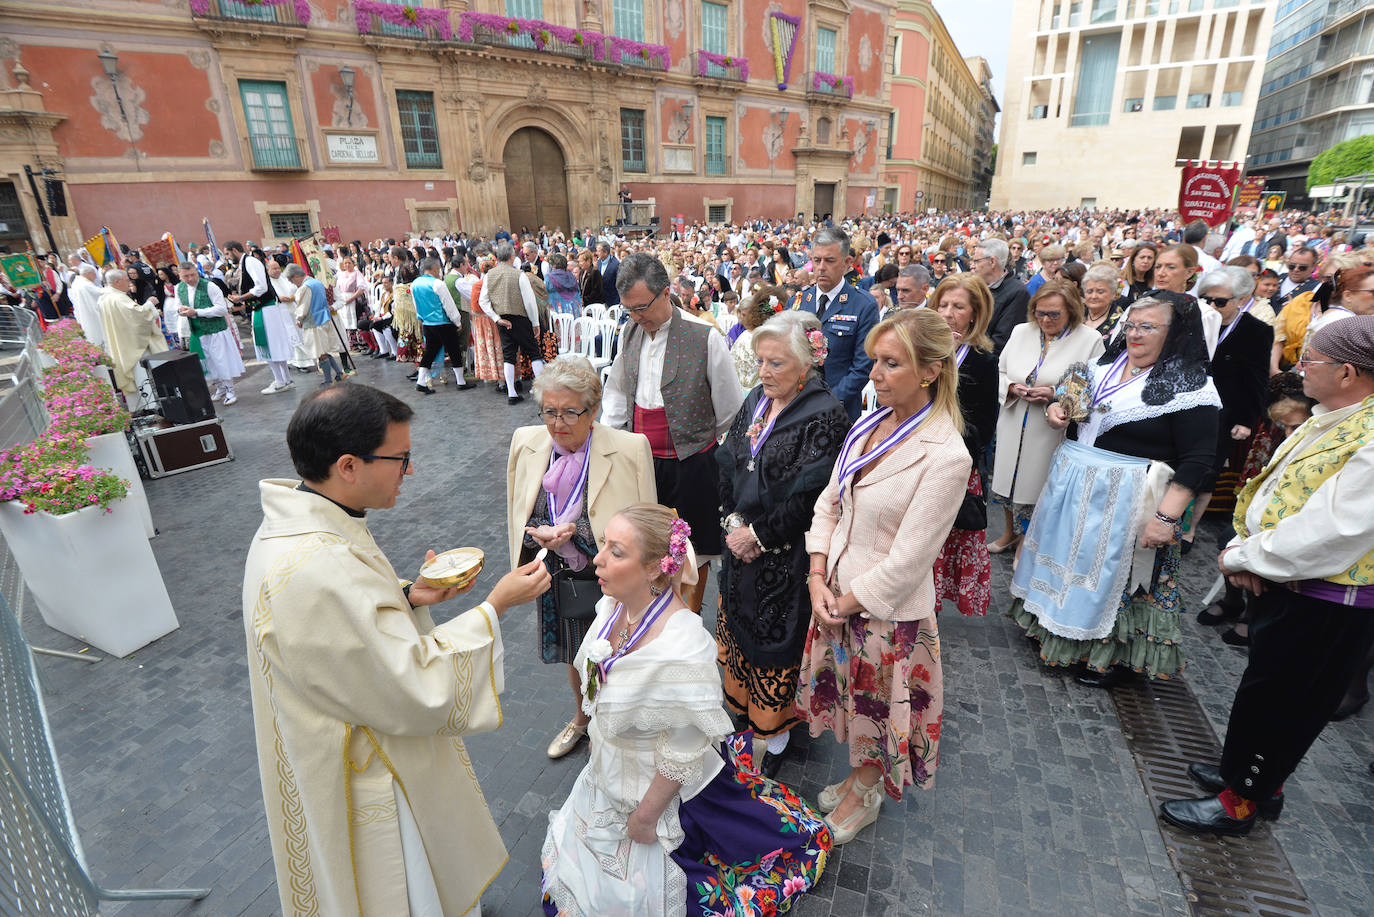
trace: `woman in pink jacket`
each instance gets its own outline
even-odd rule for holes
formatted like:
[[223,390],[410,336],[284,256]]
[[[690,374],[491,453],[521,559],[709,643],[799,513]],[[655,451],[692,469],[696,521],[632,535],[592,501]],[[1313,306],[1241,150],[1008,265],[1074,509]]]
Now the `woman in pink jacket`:
[[806,544],[811,560],[807,579],[814,616],[807,635],[797,702],[798,715],[809,722],[813,738],[828,729],[849,746],[851,773],[841,783],[825,788],[818,800],[837,844],[845,843],[876,819],[883,793],[898,801],[906,785],[930,786],[936,765],[942,706],[942,682],[932,569],[962,501],[973,463],[961,436],[963,426],[957,398],[958,373],[953,336],[946,322],[932,310],[904,310],[875,326],[865,344],[880,409],[861,418],[848,435],[827,486],[817,502]]

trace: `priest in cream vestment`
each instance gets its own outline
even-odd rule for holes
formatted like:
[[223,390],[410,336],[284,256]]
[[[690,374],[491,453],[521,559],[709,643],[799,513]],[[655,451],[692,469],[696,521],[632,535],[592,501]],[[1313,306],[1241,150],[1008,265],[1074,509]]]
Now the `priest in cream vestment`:
[[134,374],[139,360],[147,353],[160,353],[169,349],[161,330],[159,308],[151,303],[138,304],[131,296],[132,286],[125,271],[113,269],[106,273],[107,286],[99,298],[98,316],[101,322],[104,339],[102,345],[110,359],[116,385],[133,406],[139,395]]
[[258,756],[282,910],[287,917],[450,917],[480,913],[480,895],[506,862],[506,851],[485,803],[461,737],[501,726],[502,654],[500,614],[545,592],[549,576],[538,561],[505,575],[485,602],[436,628],[425,603],[450,599],[457,591],[401,580],[370,534],[364,511],[392,507],[410,467],[409,406],[382,392],[359,384],[321,388],[302,401],[287,429],[294,466],[305,480],[267,480],[260,483],[264,520],[251,545],[246,565],[243,600]]

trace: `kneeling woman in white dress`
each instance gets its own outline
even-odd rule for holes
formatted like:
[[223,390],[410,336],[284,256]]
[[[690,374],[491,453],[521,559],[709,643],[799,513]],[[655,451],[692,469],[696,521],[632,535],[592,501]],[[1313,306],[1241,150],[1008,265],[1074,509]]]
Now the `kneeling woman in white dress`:
[[590,715],[590,757],[562,808],[552,814],[542,853],[544,912],[569,917],[645,917],[785,912],[819,879],[832,843],[823,819],[787,787],[758,775],[751,766],[749,733],[730,735],[712,636],[678,596],[683,576],[696,574],[687,524],[662,505],[642,503],[629,506],[606,524],[604,546],[593,561],[605,596],[574,664],[582,674],[584,708]]

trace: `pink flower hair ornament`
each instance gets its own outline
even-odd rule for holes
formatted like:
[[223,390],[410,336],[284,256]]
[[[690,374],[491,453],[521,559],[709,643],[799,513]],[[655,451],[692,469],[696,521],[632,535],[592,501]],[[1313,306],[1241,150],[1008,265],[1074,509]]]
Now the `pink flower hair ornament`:
[[660,560],[659,569],[663,573],[671,578],[681,571],[689,549],[689,539],[691,532],[691,527],[684,519],[676,518],[671,525],[669,544],[669,553]]
[[828,345],[823,332],[818,329],[810,329],[806,334],[812,353],[812,363],[818,367],[823,365],[828,354]]

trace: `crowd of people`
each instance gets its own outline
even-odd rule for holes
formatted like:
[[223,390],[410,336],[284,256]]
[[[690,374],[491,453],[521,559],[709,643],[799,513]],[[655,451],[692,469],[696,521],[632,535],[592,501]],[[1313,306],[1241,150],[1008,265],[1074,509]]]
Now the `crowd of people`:
[[[124,285],[172,344],[198,352],[225,405],[244,370],[234,320],[246,322],[275,394],[293,386],[289,366],[325,375],[293,416],[287,439],[302,482],[263,482],[264,525],[250,554],[244,600],[262,770],[271,822],[283,906],[291,913],[295,859],[315,862],[316,893],[368,900],[408,894],[414,913],[468,913],[503,857],[465,854],[460,878],[433,867],[434,837],[457,852],[498,843],[457,737],[499,726],[501,614],[535,599],[539,659],[568,668],[573,714],[546,751],[560,759],[590,737],[591,757],[550,823],[542,854],[546,913],[732,913],[747,894],[783,912],[816,881],[833,846],[850,842],[910,786],[932,786],[944,711],[938,613],[946,599],[964,616],[992,608],[991,555],[1009,554],[1012,589],[1005,610],[1048,666],[1072,666],[1085,686],[1179,675],[1186,663],[1178,573],[1206,511],[1233,512],[1235,533],[1215,560],[1226,588],[1197,618],[1249,652],[1220,762],[1196,762],[1190,774],[1210,795],[1165,803],[1161,817],[1188,830],[1240,835],[1282,807],[1282,786],[1323,727],[1363,706],[1374,652],[1374,514],[1369,506],[1374,424],[1374,248],[1311,213],[1238,220],[1223,233],[1164,214],[1073,211],[677,227],[663,239],[542,231],[333,245],[327,287],[281,253],[228,243],[222,262],[209,251],[139,290],[137,258]],[[448,363],[459,391],[486,383],[517,404],[529,378],[541,423],[514,431],[507,470],[509,573],[484,604],[436,629],[424,608],[455,592],[397,579],[369,536],[362,513],[391,506],[410,467],[409,405],[363,384],[336,385],[362,356],[416,363],[416,394],[433,395]],[[809,803],[778,779],[798,728],[845,743],[851,771]],[[364,796],[382,811],[344,852],[297,832],[288,813]],[[590,313],[616,324],[604,367],[572,351],[556,316]],[[418,807],[411,789],[458,769],[465,789],[435,808]],[[713,635],[700,618],[705,582],[715,572],[719,597]],[[450,839],[447,818],[467,818],[473,837]],[[336,734],[344,735],[344,762],[321,756]],[[292,600],[325,617],[288,622]],[[1002,532],[989,539],[989,505],[1002,507]]]

